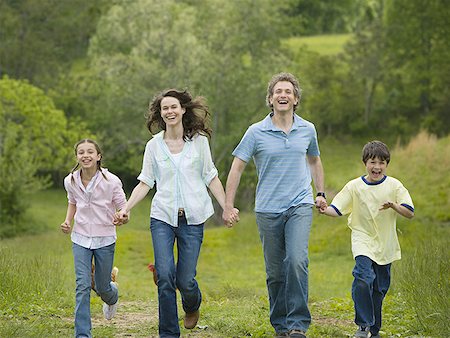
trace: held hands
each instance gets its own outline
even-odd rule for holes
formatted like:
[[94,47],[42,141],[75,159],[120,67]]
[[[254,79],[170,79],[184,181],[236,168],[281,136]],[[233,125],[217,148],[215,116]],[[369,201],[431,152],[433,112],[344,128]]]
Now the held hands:
[[326,199],[322,196],[317,196],[315,200],[315,204],[316,208],[317,209],[319,213],[323,214],[326,210],[328,206]]
[[114,225],[119,226],[128,223],[130,217],[130,213],[128,212],[124,209],[117,211],[114,216],[113,223]]
[[71,232],[71,226],[69,221],[65,220],[60,226],[60,230],[61,229],[63,233],[67,234]]
[[225,226],[230,227],[231,227],[240,220],[239,215],[239,209],[232,207],[234,208],[225,208],[223,211],[222,218]]

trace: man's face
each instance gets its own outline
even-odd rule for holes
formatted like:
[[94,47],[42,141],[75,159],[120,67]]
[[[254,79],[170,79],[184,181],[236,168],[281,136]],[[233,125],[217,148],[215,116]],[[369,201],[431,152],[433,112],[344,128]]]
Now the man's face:
[[273,110],[276,112],[285,112],[289,111],[293,112],[294,106],[298,104],[298,99],[294,93],[294,88],[292,83],[288,81],[281,81],[276,83],[273,89],[273,95],[269,98],[269,102],[273,105]]

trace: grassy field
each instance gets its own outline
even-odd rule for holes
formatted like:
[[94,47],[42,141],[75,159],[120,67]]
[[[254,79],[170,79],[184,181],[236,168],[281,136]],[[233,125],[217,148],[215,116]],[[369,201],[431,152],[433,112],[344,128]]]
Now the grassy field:
[[310,51],[316,52],[322,55],[334,55],[339,53],[343,51],[343,45],[351,38],[351,34],[336,34],[334,35],[321,35],[317,36],[297,37],[293,37],[286,40],[284,42],[285,45],[293,50],[306,47]]
[[[388,174],[399,178],[411,192],[416,208],[416,217],[411,221],[399,219],[398,229],[403,252],[403,260],[394,263],[392,287],[385,301],[383,337],[450,337],[449,318],[449,258],[448,247],[450,212],[450,199],[448,169],[450,165],[450,137],[438,140],[421,133],[407,147],[393,147]],[[63,190],[49,190],[33,196],[28,218],[36,233],[0,242],[0,337],[69,337],[73,335],[74,278],[70,238],[59,231],[59,225],[65,217],[66,198]],[[268,319],[268,306],[263,259],[253,213],[243,213],[241,222],[232,229],[228,229],[208,224],[198,268],[198,279],[204,295],[198,329],[189,331],[182,328],[182,337],[272,337],[273,332]],[[100,299],[92,294],[93,337],[157,337],[157,293],[147,266],[153,259],[148,220],[150,200],[145,200],[133,212],[131,222],[119,229],[115,263],[119,268],[120,305],[117,316],[109,323],[102,318]],[[348,231],[345,218],[333,219],[315,214],[310,242],[310,301],[313,323],[308,333],[308,337],[349,337],[354,332],[353,309],[350,293],[352,261]],[[325,168],[328,192],[331,197],[350,179],[363,173],[363,167],[359,158],[362,144],[345,144],[325,139],[321,144],[322,158]]]

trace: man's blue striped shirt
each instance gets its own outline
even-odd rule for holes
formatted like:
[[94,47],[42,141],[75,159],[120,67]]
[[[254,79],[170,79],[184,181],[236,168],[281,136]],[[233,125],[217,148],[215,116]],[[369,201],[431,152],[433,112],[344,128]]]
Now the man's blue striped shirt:
[[301,204],[314,204],[311,183],[311,176],[307,156],[320,156],[316,130],[313,124],[294,114],[294,123],[288,135],[272,123],[273,112],[263,120],[250,126],[239,144],[233,152],[234,156],[248,163],[252,157],[255,163],[258,177],[258,183],[256,191],[255,211],[267,213],[281,213],[293,206]]

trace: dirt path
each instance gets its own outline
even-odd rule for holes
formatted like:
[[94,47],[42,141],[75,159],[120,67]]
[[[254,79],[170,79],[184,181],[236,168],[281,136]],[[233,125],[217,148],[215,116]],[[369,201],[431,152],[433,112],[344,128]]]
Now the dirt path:
[[[101,313],[93,316],[92,321],[93,327],[105,327],[113,325],[116,329],[115,337],[146,337],[157,338],[158,316],[158,305],[156,301],[150,301],[146,302],[140,301],[129,301],[127,302],[121,302],[116,316],[110,321],[106,321]],[[198,327],[187,333],[182,333],[182,337],[217,338],[231,338],[226,336],[221,336],[206,327]],[[347,321],[335,318],[315,317],[314,320],[315,325],[350,326],[353,325],[352,321]],[[148,334],[151,332],[155,334],[152,335]]]
[[[140,301],[129,301],[127,302],[120,302],[116,316],[110,321],[106,321],[101,313],[92,317],[92,323],[93,327],[105,327],[113,325],[117,331],[115,337],[153,337],[157,338],[158,316],[158,306],[157,302],[153,301],[144,302]],[[192,330],[191,333],[181,335],[184,337],[218,337],[207,330],[209,329],[206,327],[198,327]],[[149,332],[154,332],[154,335],[150,335]]]

